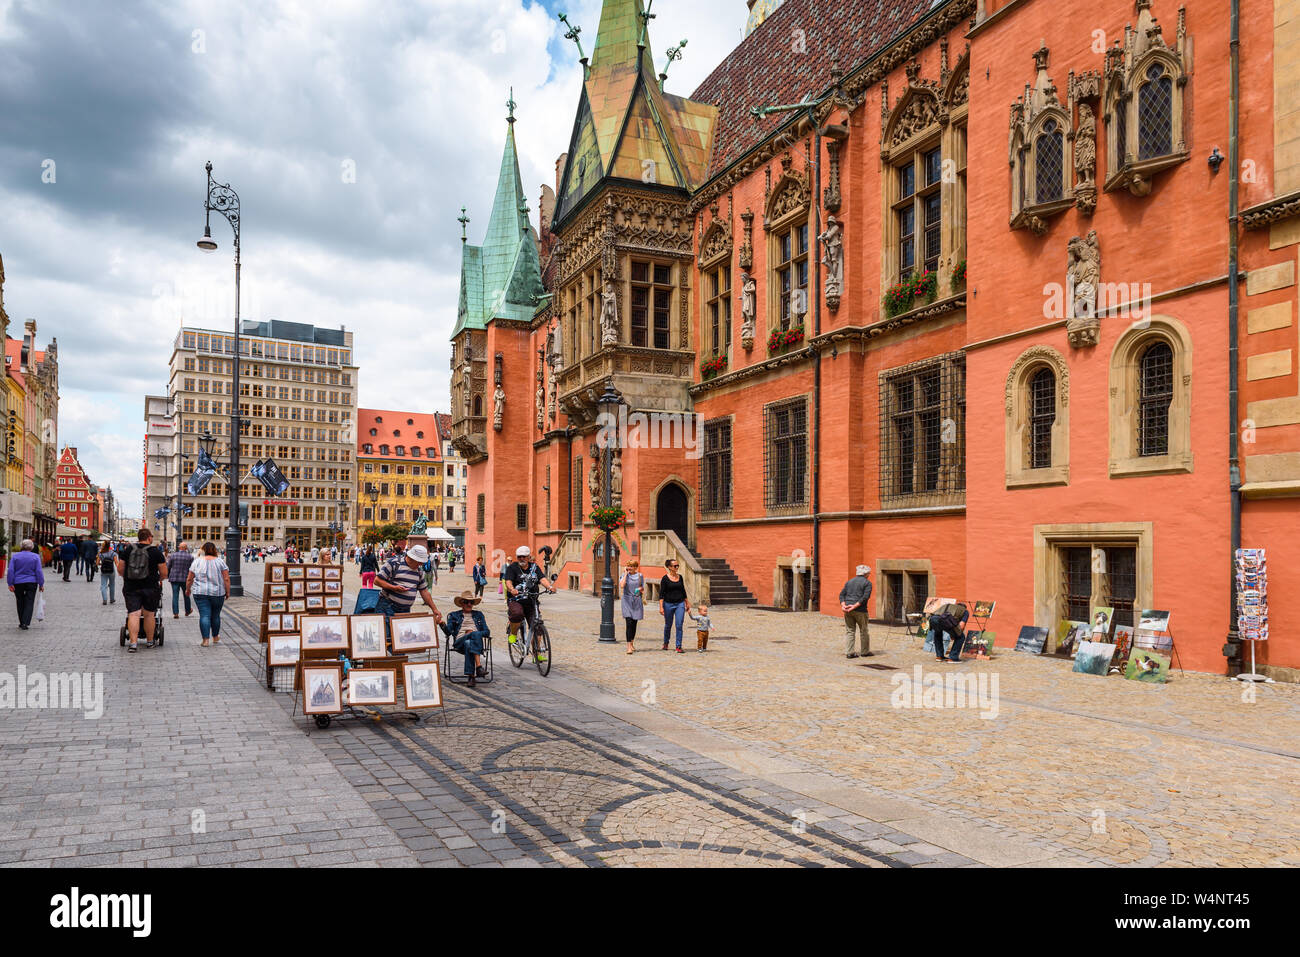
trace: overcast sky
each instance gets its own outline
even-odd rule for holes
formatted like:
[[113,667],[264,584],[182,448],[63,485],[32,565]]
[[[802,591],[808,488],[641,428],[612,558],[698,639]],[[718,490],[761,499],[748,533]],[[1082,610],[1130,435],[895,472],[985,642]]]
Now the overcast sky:
[[[76,445],[92,481],[114,487],[128,515],[140,514],[144,394],[164,392],[172,342],[181,323],[233,328],[232,233],[223,219],[212,223],[221,250],[205,256],[194,247],[203,225],[206,161],[239,192],[242,206],[243,319],[276,318],[354,330],[362,406],[421,411],[448,410],[448,338],[457,310],[461,205],[468,207],[470,242],[482,241],[505,137],[505,102],[513,85],[522,176],[535,213],[541,183],[553,183],[555,158],[567,148],[581,80],[575,49],[554,14],[565,10],[590,54],[597,30],[600,0],[331,0],[327,3],[282,1],[0,0],[0,242],[11,336],[20,337],[24,319],[37,319],[39,344],[58,337],[61,375],[60,444]],[[741,38],[747,13],[745,0],[657,0],[649,35],[658,64],[669,46],[688,38],[685,56],[670,70],[669,91],[687,95]]]

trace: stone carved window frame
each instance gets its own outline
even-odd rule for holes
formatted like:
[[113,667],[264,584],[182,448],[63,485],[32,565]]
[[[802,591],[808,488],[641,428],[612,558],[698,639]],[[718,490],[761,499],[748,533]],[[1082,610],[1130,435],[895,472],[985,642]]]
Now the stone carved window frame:
[[[1120,337],[1113,348],[1109,368],[1109,477],[1114,478],[1155,474],[1190,473],[1195,470],[1191,442],[1191,414],[1193,355],[1192,340],[1185,326],[1171,315],[1153,315],[1148,322],[1136,323]],[[1169,409],[1167,454],[1155,456],[1140,456],[1137,451],[1137,413],[1139,394],[1139,357],[1154,341],[1165,341],[1173,351],[1173,397]]]
[[[1119,40],[1107,54],[1104,107],[1107,171],[1103,186],[1106,192],[1126,188],[1136,197],[1150,193],[1153,175],[1191,158],[1187,140],[1185,89],[1191,73],[1191,55],[1186,41],[1185,8],[1179,7],[1175,45],[1166,46],[1150,9],[1150,0],[1137,0],[1138,22],[1136,30],[1126,27],[1123,47]],[[1171,80],[1171,101],[1172,124],[1170,153],[1146,159],[1138,159],[1140,91],[1148,82],[1146,72],[1153,63],[1163,63]],[[1119,151],[1117,124],[1121,110],[1125,119],[1125,139],[1123,155]]]
[[[1047,231],[1046,220],[1074,206],[1075,202],[1072,173],[1074,164],[1074,128],[1070,114],[1062,103],[1054,103],[1045,107],[1027,123],[1018,125],[1012,134],[1011,151],[1011,227],[1016,228],[1029,228],[1037,235],[1043,235]],[[1049,120],[1055,120],[1062,136],[1062,158],[1061,191],[1059,197],[1039,202],[1036,194],[1038,154],[1038,140]],[[1019,191],[1023,176],[1024,194]],[[1036,228],[1037,223],[1042,223],[1041,228]]]
[[[781,292],[776,270],[780,264],[780,245],[782,236],[798,226],[808,226],[808,250],[802,256],[807,260],[809,284],[805,292],[804,312],[800,315],[800,323],[804,322],[811,307],[812,287],[812,258],[816,253],[816,239],[812,234],[811,214],[812,200],[810,181],[806,173],[794,168],[790,153],[782,157],[783,171],[774,185],[765,205],[763,227],[767,236],[766,279],[767,331],[781,329]],[[792,309],[791,329],[795,325]]]
[[[959,261],[965,258],[966,238],[966,131],[968,112],[969,54],[968,50],[944,82],[921,80],[915,62],[908,65],[908,85],[892,108],[888,108],[882,123],[881,148],[882,218],[881,289],[886,289],[900,281],[899,228],[894,208],[900,201],[897,168],[914,161],[917,154],[940,146],[942,168],[946,170],[951,161],[958,171],[952,183],[943,175],[940,184],[941,237],[937,283],[941,298],[950,287],[952,273]],[[933,122],[896,140],[898,128],[913,105],[929,100],[934,112]],[[913,226],[919,232],[923,230],[923,222]],[[882,98],[888,98],[887,88],[882,88]]]
[[[1005,395],[1005,483],[1006,489],[1063,485],[1069,485],[1069,368],[1063,355],[1051,346],[1037,345],[1025,350],[1014,362],[1008,374]],[[1046,468],[1030,468],[1028,462],[1028,443],[1030,383],[1034,375],[1043,368],[1051,369],[1055,377],[1055,415],[1051,437],[1051,465]]]

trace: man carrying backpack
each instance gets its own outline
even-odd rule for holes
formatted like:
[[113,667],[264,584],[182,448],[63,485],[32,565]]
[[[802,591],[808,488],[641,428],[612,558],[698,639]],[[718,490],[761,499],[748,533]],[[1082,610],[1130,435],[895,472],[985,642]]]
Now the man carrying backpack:
[[162,598],[162,580],[166,575],[166,560],[161,550],[152,544],[152,533],[147,529],[140,529],[137,535],[137,544],[123,547],[117,560],[117,569],[123,580],[122,592],[128,613],[129,652],[136,652],[142,621],[147,648],[154,647],[155,617]]

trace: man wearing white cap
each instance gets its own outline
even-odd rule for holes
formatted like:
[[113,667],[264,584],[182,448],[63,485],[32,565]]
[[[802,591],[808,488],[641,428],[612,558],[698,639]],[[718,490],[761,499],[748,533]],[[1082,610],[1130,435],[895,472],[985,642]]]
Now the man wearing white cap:
[[435,621],[441,623],[442,617],[424,583],[424,565],[430,559],[425,546],[416,545],[407,550],[404,556],[400,555],[385,562],[375,580],[375,585],[383,591],[376,605],[375,612],[387,617],[410,613],[416,598],[420,597],[433,613]]
[[554,593],[556,589],[546,579],[541,568],[535,564],[529,546],[520,546],[516,552],[516,561],[508,566],[502,576],[508,604],[508,642],[515,643],[520,627],[526,620],[531,628],[536,612],[536,598],[540,588]]
[[[857,566],[855,577],[847,581],[840,593],[839,599],[844,616],[846,631],[846,658],[851,659],[872,654],[869,648],[869,620],[867,604],[872,592],[872,584],[869,579],[871,569],[869,565],[864,564]],[[855,652],[855,635],[858,648]]]

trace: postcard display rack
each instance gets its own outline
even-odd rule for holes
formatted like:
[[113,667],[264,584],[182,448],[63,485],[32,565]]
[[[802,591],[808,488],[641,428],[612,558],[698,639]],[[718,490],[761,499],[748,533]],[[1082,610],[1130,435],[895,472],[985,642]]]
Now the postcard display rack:
[[[432,615],[396,615],[391,619],[395,628],[400,621],[408,626],[393,634],[396,641],[406,634],[410,648],[406,651],[391,647],[383,615],[358,614],[345,616],[310,616],[300,623],[294,681],[295,701],[294,713],[312,718],[318,728],[325,729],[337,718],[363,718],[376,721],[388,717],[405,717],[419,723],[426,712],[436,708],[446,725],[438,658],[439,632]],[[406,710],[395,712],[360,710],[368,706],[397,705],[399,692]],[[422,634],[426,643],[418,647],[410,643],[416,632]],[[322,646],[310,647],[314,640]]]
[[1269,680],[1266,676],[1256,673],[1255,642],[1267,640],[1269,632],[1267,597],[1267,576],[1266,553],[1264,548],[1252,549],[1241,548],[1236,550],[1235,555],[1238,616],[1237,625],[1240,638],[1250,644],[1251,658],[1250,672],[1237,675],[1238,680],[1250,682],[1265,682]]
[[269,639],[272,635],[281,636],[298,635],[301,618],[321,615],[338,616],[343,615],[343,564],[323,564],[271,563],[266,566],[266,575],[263,587],[259,640],[266,648],[264,659],[266,686],[274,691],[291,692],[295,690],[296,665],[271,665]]

